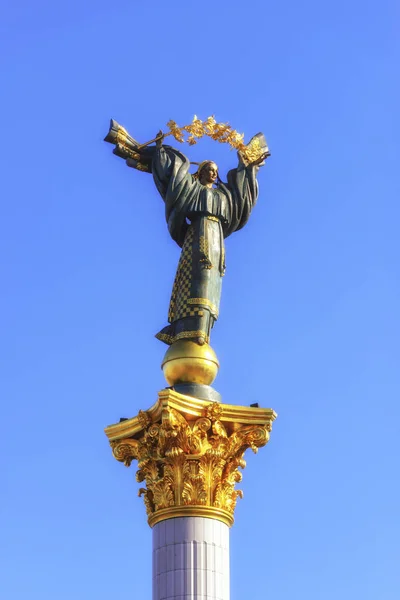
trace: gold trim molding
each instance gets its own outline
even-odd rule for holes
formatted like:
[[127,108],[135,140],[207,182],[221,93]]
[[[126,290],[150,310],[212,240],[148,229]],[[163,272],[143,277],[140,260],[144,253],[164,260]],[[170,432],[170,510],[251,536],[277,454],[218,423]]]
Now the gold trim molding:
[[192,516],[210,518],[218,520],[231,527],[234,521],[233,515],[227,511],[213,507],[203,506],[195,506],[187,505],[185,506],[176,506],[165,509],[162,509],[149,516],[148,521],[149,525],[152,527],[163,520],[180,517],[190,517]]
[[242,475],[238,468],[245,468],[244,452],[249,448],[256,452],[268,442],[273,422],[277,415],[272,409],[238,406],[206,401],[180,394],[169,388],[160,391],[157,403],[147,411],[140,411],[136,417],[105,428],[115,458],[129,467],[133,459],[138,461],[137,482],[145,482],[146,486],[139,489],[139,496],[143,496],[150,527],[162,520],[182,516],[203,516],[219,519],[231,527],[237,499],[243,497],[242,490],[235,490],[235,485],[241,481]]

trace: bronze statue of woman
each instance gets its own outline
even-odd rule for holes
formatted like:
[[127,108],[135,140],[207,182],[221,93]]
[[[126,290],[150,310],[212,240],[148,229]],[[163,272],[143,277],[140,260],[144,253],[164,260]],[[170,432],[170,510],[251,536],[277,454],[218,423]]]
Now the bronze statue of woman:
[[184,154],[168,145],[163,144],[164,136],[161,131],[156,135],[156,145],[143,147],[129,136],[129,149],[119,143],[127,133],[122,127],[123,135],[118,132],[119,125],[112,120],[112,126],[106,140],[117,145],[114,153],[125,158],[128,165],[142,171],[151,172],[156,186],[165,203],[165,215],[170,235],[182,250],[173,286],[168,313],[168,324],[155,337],[171,346],[180,340],[189,340],[201,346],[209,344],[211,330],[218,317],[222,281],[225,271],[225,252],[224,239],[245,225],[257,200],[258,194],[257,171],[269,154],[265,139],[261,133],[254,136],[260,149],[260,158],[249,164],[242,154],[238,151],[238,166],[228,172],[225,184],[219,179],[217,165],[209,159],[199,164],[196,174],[189,173],[190,161]]
[[160,133],[152,159],[152,173],[157,188],[165,203],[168,228],[172,238],[182,247],[181,255],[172,291],[168,315],[169,324],[155,336],[169,345],[180,339],[190,339],[200,344],[209,342],[211,329],[218,318],[222,279],[225,272],[225,254],[224,239],[245,225],[256,202],[258,194],[256,175],[264,157],[249,166],[245,164],[240,154],[238,167],[229,171],[226,184],[219,179],[217,165],[211,160],[202,162],[194,175],[189,173],[190,161],[180,151],[163,145]]

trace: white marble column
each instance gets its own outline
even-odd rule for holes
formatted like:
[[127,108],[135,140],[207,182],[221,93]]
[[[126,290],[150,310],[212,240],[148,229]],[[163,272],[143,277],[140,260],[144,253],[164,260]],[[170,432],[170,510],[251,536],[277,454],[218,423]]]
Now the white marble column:
[[215,519],[201,517],[180,517],[165,520],[158,523],[153,527],[153,600],[229,600],[229,527],[220,521]]

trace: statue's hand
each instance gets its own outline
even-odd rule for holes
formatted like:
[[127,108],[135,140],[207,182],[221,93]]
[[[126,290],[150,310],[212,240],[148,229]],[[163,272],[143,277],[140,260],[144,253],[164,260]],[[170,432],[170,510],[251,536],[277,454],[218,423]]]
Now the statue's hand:
[[270,155],[269,151],[267,151],[258,159],[252,163],[250,164],[253,166],[262,166],[264,163],[265,165],[265,159]]
[[160,131],[156,134],[156,146],[157,148],[161,148],[163,140],[165,136],[162,130],[158,130]]

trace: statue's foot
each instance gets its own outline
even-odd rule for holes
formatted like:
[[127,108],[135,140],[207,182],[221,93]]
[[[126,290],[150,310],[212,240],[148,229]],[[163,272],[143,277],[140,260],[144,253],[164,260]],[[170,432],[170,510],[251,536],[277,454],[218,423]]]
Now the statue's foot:
[[198,336],[197,343],[202,346],[203,345],[205,344],[205,338],[201,336],[199,338]]

